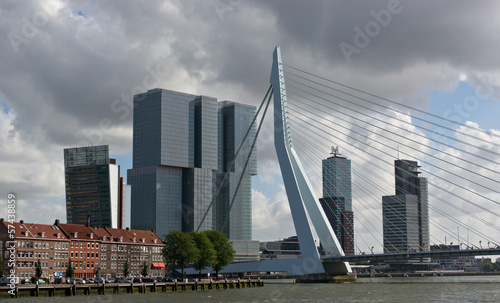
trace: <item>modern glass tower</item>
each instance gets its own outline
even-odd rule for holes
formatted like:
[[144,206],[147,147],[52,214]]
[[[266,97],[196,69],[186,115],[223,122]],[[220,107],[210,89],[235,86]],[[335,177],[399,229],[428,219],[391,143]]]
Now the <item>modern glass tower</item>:
[[123,189],[122,180],[120,177],[120,166],[116,164],[115,160],[109,158],[109,149],[107,145],[94,146],[71,148],[64,149],[65,177],[67,222],[70,224],[85,224],[90,219],[92,225],[105,227],[122,228],[122,223],[128,221],[127,214],[124,214],[123,207],[129,204],[128,196],[123,197]]
[[[256,124],[254,124],[249,133],[246,140],[243,142],[245,135],[251,124],[257,109],[253,106],[245,105],[229,101],[224,101],[219,103],[219,134],[218,151],[219,155],[217,181],[217,187],[222,186],[220,193],[217,198],[216,209],[215,208],[217,220],[214,221],[214,228],[223,232],[233,240],[252,240],[252,204],[251,193],[252,183],[251,176],[257,174],[257,154],[255,146],[252,153],[249,158],[249,155],[253,139],[256,133]],[[236,158],[236,153],[243,141],[242,147]],[[228,176],[223,185],[222,182],[226,173]]]
[[386,251],[391,252],[422,251],[429,251],[429,224],[427,179],[419,176],[420,172],[418,162],[409,160],[398,160],[395,160],[395,179],[396,195],[383,197],[383,216],[384,246]]
[[[218,208],[218,201],[206,214],[217,188],[218,172],[222,158],[219,140],[225,139],[225,135],[220,135],[220,120],[219,105],[215,98],[194,95],[162,89],[154,89],[134,96],[133,168],[128,171],[128,183],[132,185],[132,228],[148,230],[153,229],[161,238],[172,230],[195,231],[201,223],[200,231],[220,227],[217,223],[224,220],[221,216],[227,215]],[[250,200],[250,212],[237,222],[245,230],[248,225],[245,221],[251,220],[251,189],[248,196]],[[231,214],[238,213],[241,203],[235,201]],[[247,184],[243,182],[240,191]],[[235,125],[243,123],[238,120]],[[246,121],[239,116],[240,121]],[[249,229],[251,237],[251,224]]]
[[354,217],[352,209],[352,193],[351,170],[351,160],[341,156],[336,149],[332,152],[332,156],[322,160],[323,197],[320,199],[320,203],[346,255],[350,255],[354,254]]

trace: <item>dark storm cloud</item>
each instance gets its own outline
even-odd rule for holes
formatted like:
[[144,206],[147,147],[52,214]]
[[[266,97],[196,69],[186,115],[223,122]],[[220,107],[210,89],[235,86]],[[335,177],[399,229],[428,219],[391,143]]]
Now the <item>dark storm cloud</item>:
[[[0,8],[0,105],[4,101],[12,109],[10,115],[3,115],[2,132],[6,134],[3,142],[13,150],[0,149],[0,159],[19,158],[19,162],[34,167],[42,161],[52,168],[50,177],[46,175],[47,167],[36,172],[40,184],[27,196],[34,197],[47,186],[42,179],[64,178],[60,168],[63,148],[83,144],[108,144],[114,153],[131,153],[132,134],[131,95],[148,89],[159,87],[258,105],[268,87],[274,46],[281,45],[285,63],[388,97],[412,104],[425,105],[428,91],[434,89],[448,89],[456,85],[459,73],[470,74],[472,79],[486,75],[494,82],[500,77],[498,50],[500,46],[498,16],[500,5],[495,1],[468,2],[464,1],[396,1],[392,0],[360,1],[231,1],[227,0],[201,1],[62,1],[25,2],[2,1]],[[271,121],[267,122],[259,142],[259,163],[275,162]],[[24,188],[29,178],[24,175],[0,182],[1,188]],[[358,50],[347,57],[340,45],[349,45]],[[16,165],[9,165],[8,169],[15,175]],[[58,182],[57,191],[63,192],[62,182]],[[368,40],[363,43],[362,35],[368,36]],[[57,192],[53,187],[47,194]]]

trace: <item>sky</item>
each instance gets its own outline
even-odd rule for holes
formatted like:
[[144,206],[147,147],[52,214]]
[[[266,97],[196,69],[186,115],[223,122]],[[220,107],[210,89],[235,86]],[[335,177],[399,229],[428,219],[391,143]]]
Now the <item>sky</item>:
[[[312,1],[217,0],[207,1],[62,1],[24,2],[3,0],[0,10],[0,194],[16,193],[17,201],[17,218],[28,222],[51,223],[56,219],[65,220],[63,149],[68,147],[107,144],[123,170],[132,167],[132,95],[157,87],[256,105],[261,101],[268,87],[274,47],[279,44],[286,64],[362,89],[435,115],[466,123],[490,132],[485,134],[464,127],[464,132],[500,144],[497,137],[488,134],[499,132],[500,26],[498,16],[500,9],[498,1]],[[272,120],[267,119],[258,142],[258,174],[253,181],[253,235],[256,240],[271,240],[291,236],[295,233],[273,146]],[[370,240],[369,227],[358,223],[356,230],[360,246],[381,248],[379,244]],[[368,164],[351,153],[347,155],[360,167]],[[7,215],[6,198],[0,198],[1,216]],[[391,171],[394,152],[391,157],[380,155]],[[411,112],[410,122],[418,126],[419,113]],[[452,153],[460,153],[455,146],[437,146]],[[499,217],[478,212],[493,223]],[[492,200],[500,201],[497,193],[487,192]],[[428,175],[430,181],[440,185],[441,179]],[[384,194],[390,193],[390,185],[382,185]],[[498,150],[482,141],[476,144]],[[495,171],[499,165],[487,163]],[[328,142],[323,155],[328,156]],[[445,193],[435,192],[447,200]],[[433,135],[422,130],[424,137]],[[492,88],[485,95],[484,87]],[[459,131],[452,136],[464,136]],[[449,125],[458,131],[459,126]]]

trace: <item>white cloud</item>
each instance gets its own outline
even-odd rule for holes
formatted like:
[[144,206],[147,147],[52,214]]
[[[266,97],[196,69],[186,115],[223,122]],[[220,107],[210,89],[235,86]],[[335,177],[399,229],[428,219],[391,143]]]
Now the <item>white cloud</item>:
[[277,239],[296,235],[291,215],[287,197],[283,187],[281,187],[272,200],[257,190],[252,190],[252,197],[253,205],[252,210],[253,232],[253,238],[261,241],[268,240],[279,240]]

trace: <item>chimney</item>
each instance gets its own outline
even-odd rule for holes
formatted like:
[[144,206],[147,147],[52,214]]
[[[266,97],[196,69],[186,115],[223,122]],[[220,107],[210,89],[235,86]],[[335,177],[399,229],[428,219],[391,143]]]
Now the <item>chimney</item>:
[[20,224],[24,224],[24,220],[20,220]]
[[85,226],[89,227],[91,222],[91,216],[89,215],[87,215],[87,224],[86,222]]
[[126,230],[129,231],[131,229],[128,227],[126,227]]
[[54,225],[58,225],[57,226],[60,224],[60,220],[58,219],[56,219]]

